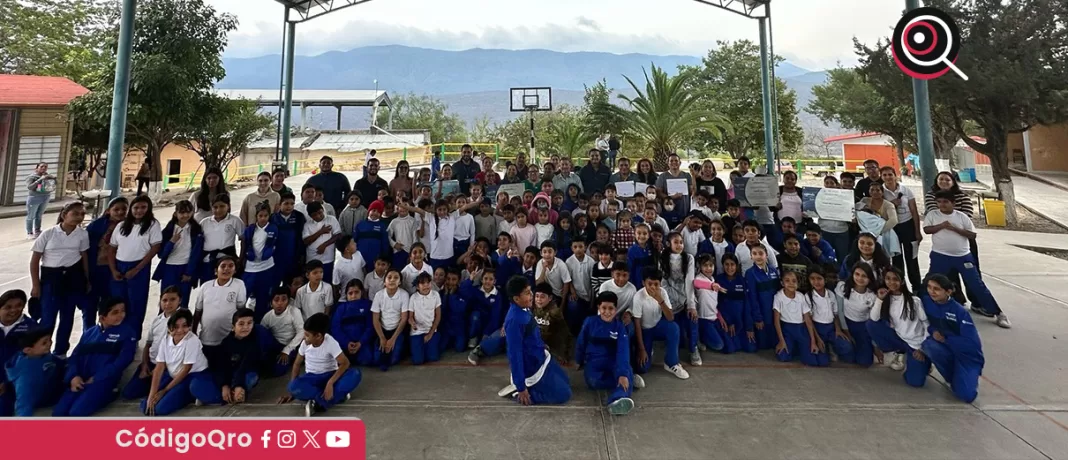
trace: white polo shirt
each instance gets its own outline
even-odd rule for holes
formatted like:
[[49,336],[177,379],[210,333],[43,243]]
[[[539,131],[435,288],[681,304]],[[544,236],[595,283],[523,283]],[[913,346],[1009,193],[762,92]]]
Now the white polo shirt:
[[424,295],[418,292],[416,292],[410,296],[409,304],[407,310],[410,314],[414,315],[415,325],[411,330],[410,335],[415,336],[429,333],[433,325],[435,314],[435,310],[441,306],[441,299],[439,293],[431,289],[429,295]]
[[[646,289],[643,288],[635,293],[631,310],[632,316],[637,319],[641,319],[643,329],[649,329],[655,326],[663,316],[658,301],[649,295]],[[666,306],[670,309],[672,309],[666,288],[660,287],[661,297]]]
[[80,262],[82,252],[87,251],[89,247],[89,237],[87,231],[79,225],[69,235],[63,230],[61,224],[45,229],[33,243],[32,252],[41,253],[41,266],[50,268],[71,267]]
[[[700,319],[711,320],[716,320],[718,317],[718,302],[719,292],[709,289],[698,289],[694,288],[697,305],[697,309]],[[709,278],[702,274],[698,274],[695,278],[715,283],[715,280]]]
[[355,279],[363,280],[364,276],[365,262],[360,252],[356,251],[350,260],[343,257],[339,257],[335,259],[333,277],[334,284],[338,286],[344,291],[349,281]]
[[694,231],[690,231],[689,228],[684,228],[681,233],[682,237],[683,237],[684,251],[694,257],[696,257],[699,244],[706,239],[703,232],[700,228]]
[[284,346],[282,352],[287,354],[297,347],[303,339],[303,327],[304,319],[299,309],[289,305],[281,315],[277,314],[273,309],[262,317],[261,324],[270,331],[276,342]]
[[266,229],[254,224],[255,226],[251,242],[253,250],[257,257],[257,261],[246,261],[245,272],[254,273],[258,273],[273,268],[274,264],[273,257],[265,260],[260,260],[265,249],[268,236]]
[[110,245],[116,248],[116,260],[126,262],[140,262],[150,250],[152,246],[162,242],[162,233],[160,225],[158,221],[153,221],[148,231],[140,235],[140,225],[135,223],[129,235],[122,235],[122,225],[121,223],[116,227],[111,236]]
[[[913,349],[918,349],[927,337],[928,320],[921,300],[917,297],[913,296],[915,315],[914,319],[905,319],[902,314],[904,307],[904,297],[900,295],[892,295],[889,313],[889,319],[897,335]],[[877,322],[881,320],[881,305],[871,309],[870,319]]]
[[226,217],[221,220],[216,220],[214,215],[201,220],[200,224],[204,235],[204,243],[203,247],[204,251],[215,251],[235,246],[235,242],[241,233],[243,228],[243,224],[239,218],[229,213]]
[[454,248],[453,243],[456,232],[457,220],[451,217],[439,219],[433,215],[426,216],[426,233],[429,237],[431,242],[429,249],[429,257],[436,260],[443,260],[448,259],[454,256]]
[[332,263],[335,258],[335,247],[332,243],[322,254],[318,253],[317,248],[335,235],[341,235],[341,225],[335,217],[326,215],[322,221],[316,222],[309,218],[303,229],[302,238],[306,238],[314,234],[327,225],[331,225],[331,230],[329,233],[320,235],[318,238],[306,247],[306,252],[307,260],[319,260],[325,264]]
[[843,311],[846,318],[851,321],[858,322],[866,322],[869,318],[870,312],[877,300],[876,294],[870,289],[863,293],[853,290],[847,299],[844,294],[845,284],[840,282],[835,292],[838,296],[842,298],[844,306]]
[[415,293],[417,290],[415,283],[416,278],[422,273],[426,273],[431,275],[431,281],[433,277],[433,268],[425,260],[421,268],[417,268],[412,264],[410,263],[401,270],[401,282],[402,286],[410,295]]
[[333,290],[333,286],[325,281],[321,281],[318,289],[314,290],[307,283],[297,290],[296,294],[292,302],[291,306],[297,308],[305,319],[317,313],[325,313],[335,302]]
[[304,357],[305,370],[307,374],[315,374],[334,373],[338,368],[337,357],[342,354],[342,350],[338,342],[330,334],[325,334],[323,342],[320,346],[316,347],[311,346],[306,342],[301,342],[298,353]]
[[160,345],[164,341],[169,339],[168,322],[169,318],[163,314],[159,314],[153,318],[150,327],[150,331],[146,340],[146,344],[149,348],[149,359],[155,361]]
[[[970,254],[970,248],[968,239],[952,230],[943,229],[931,235],[932,247],[930,251],[953,257],[960,257]],[[974,226],[971,219],[962,212],[955,210],[950,214],[945,214],[936,209],[927,213],[924,219],[923,227],[938,225],[947,221],[952,225],[957,228],[974,232]]]
[[[832,289],[825,289],[826,296],[820,296],[818,292],[814,291],[811,292],[811,299],[809,302],[809,307],[812,314],[813,322],[821,324],[832,324],[835,319],[835,315],[837,311],[837,297]],[[806,301],[809,297],[809,294],[806,294]]]
[[632,309],[634,297],[637,291],[633,284],[628,281],[621,287],[615,284],[615,280],[608,280],[600,285],[597,291],[598,293],[609,292],[615,293],[617,297],[617,315]]
[[383,329],[392,331],[398,328],[400,321],[402,312],[408,311],[409,305],[409,296],[405,290],[399,288],[391,297],[387,290],[383,289],[376,294],[373,299],[371,311],[379,313]]
[[573,286],[578,297],[585,300],[592,300],[592,296],[594,288],[591,284],[592,271],[596,263],[590,255],[587,253],[581,262],[575,255],[570,256],[566,262],[567,267],[572,280]]
[[184,365],[193,365],[189,373],[195,373],[207,370],[208,362],[203,352],[201,342],[196,334],[189,332],[176,345],[169,335],[159,344],[159,348],[155,358],[157,363],[164,362],[170,376],[176,376],[181,370]]
[[184,227],[180,227],[176,224],[173,231],[179,232],[179,241],[175,243],[170,254],[167,258],[166,265],[182,266],[187,265],[191,256],[192,244],[192,239],[190,233],[191,230],[188,224]]
[[216,278],[201,286],[199,294],[194,310],[202,313],[200,324],[200,341],[207,346],[218,346],[232,329],[232,317],[238,308],[244,308],[247,298],[246,288],[242,280],[235,278],[220,286]]
[[363,280],[364,286],[366,292],[367,298],[374,299],[378,293],[384,289],[384,276],[380,276],[373,270],[372,270],[366,274]]
[[552,288],[554,295],[558,296],[562,296],[562,290],[565,284],[572,282],[572,278],[566,264],[560,258],[555,258],[552,267],[545,272],[544,260],[540,260],[536,263],[535,274],[535,280],[541,278],[542,274],[546,272],[545,280]]
[[781,289],[775,296],[773,302],[773,309],[779,312],[781,321],[785,323],[794,324],[800,324],[804,323],[803,314],[812,312],[805,296],[799,292],[794,292],[794,298],[789,298]]

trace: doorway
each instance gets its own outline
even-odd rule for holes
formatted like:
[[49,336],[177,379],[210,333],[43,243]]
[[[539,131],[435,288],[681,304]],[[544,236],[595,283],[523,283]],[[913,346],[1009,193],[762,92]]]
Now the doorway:
[[178,183],[180,180],[179,176],[181,172],[181,159],[167,159],[167,184],[171,184]]

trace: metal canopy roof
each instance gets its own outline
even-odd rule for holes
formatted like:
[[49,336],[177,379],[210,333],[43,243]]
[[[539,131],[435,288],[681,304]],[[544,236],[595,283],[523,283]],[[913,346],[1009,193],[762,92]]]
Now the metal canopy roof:
[[[386,91],[380,90],[292,90],[292,103],[296,106],[323,106],[334,107],[338,106],[357,107],[392,106]],[[278,89],[215,89],[216,94],[231,99],[246,99],[259,101],[260,106],[280,106]]]

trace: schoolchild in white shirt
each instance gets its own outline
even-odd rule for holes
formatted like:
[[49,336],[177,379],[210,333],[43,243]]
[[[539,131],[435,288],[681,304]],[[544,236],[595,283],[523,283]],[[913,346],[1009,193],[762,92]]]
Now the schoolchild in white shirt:
[[385,278],[385,287],[374,298],[372,303],[373,323],[378,340],[375,345],[375,360],[382,371],[387,371],[389,367],[398,363],[402,355],[405,341],[403,332],[409,321],[409,296],[406,291],[400,288],[400,273],[395,270],[389,270]]
[[441,320],[441,299],[439,293],[431,288],[432,275],[422,272],[414,279],[417,289],[410,297],[408,308],[409,312],[408,322],[411,328],[410,341],[412,364],[419,365],[425,362],[435,362],[440,359],[441,345],[438,330]]
[[565,311],[565,317],[573,336],[578,336],[583,323],[587,317],[592,316],[593,311],[592,304],[593,299],[599,286],[592,286],[592,271],[597,262],[594,257],[587,254],[585,240],[577,239],[571,242],[571,248],[572,254],[565,262],[572,280],[572,287]]
[[215,359],[215,355],[219,350],[219,346],[232,329],[232,315],[240,308],[245,308],[247,297],[247,291],[243,281],[234,277],[236,270],[236,261],[233,257],[225,255],[217,259],[216,279],[204,284],[200,288],[195,306],[195,312],[192,324],[193,333],[199,332],[199,337],[209,358]]
[[689,375],[679,363],[679,354],[680,334],[678,325],[674,320],[674,315],[667,292],[661,285],[663,273],[655,267],[646,267],[641,271],[644,287],[635,294],[631,311],[633,318],[637,348],[637,366],[634,371],[640,374],[648,372],[651,366],[654,341],[664,341],[666,351],[664,369],[681,379],[688,379]]
[[[279,403],[287,403],[293,399],[305,401],[305,415],[310,417],[314,414],[324,412],[330,407],[348,400],[349,394],[357,388],[362,379],[362,375],[358,369],[350,367],[350,363],[337,341],[329,333],[330,317],[322,312],[309,317],[304,323],[303,332],[304,339],[300,346],[291,371],[291,379],[287,387],[287,393],[279,399]],[[305,367],[305,373],[301,375],[301,367]]]
[[416,279],[420,273],[425,273],[429,275],[433,278],[433,269],[425,260],[426,254],[426,250],[422,243],[414,243],[411,249],[410,262],[401,270],[402,282],[402,286],[410,295],[417,291]]
[[159,346],[155,359],[156,363],[153,371],[149,395],[141,402],[140,409],[143,414],[151,416],[161,416],[168,415],[193,403],[196,398],[190,389],[193,383],[199,380],[211,382],[212,378],[208,371],[208,361],[202,349],[200,339],[191,331],[192,315],[188,310],[183,309],[174,313],[167,321],[169,335]]
[[867,327],[872,339],[878,348],[892,356],[889,367],[896,371],[905,370],[904,379],[910,385],[916,387],[922,386],[928,374],[930,365],[920,346],[929,336],[928,330],[929,322],[921,300],[910,292],[905,285],[901,271],[895,268],[889,270],[884,274],[883,287],[877,291],[878,303],[871,311]]
[[[848,272],[850,276],[838,284],[836,294],[843,299],[843,309],[848,337],[854,345],[854,351],[853,362],[864,367],[870,367],[874,362],[874,353],[878,353],[880,362],[882,361],[882,353],[873,348],[872,341],[866,325],[870,317],[870,312],[877,299],[876,294],[873,289],[877,282],[871,267],[865,263],[858,263]],[[841,355],[838,361],[845,361]]]
[[829,288],[833,279],[827,279],[838,277],[833,265],[827,269],[819,266],[810,266],[808,276],[810,289],[806,295],[811,312],[818,350],[817,359],[819,366],[827,366],[831,362],[841,360],[851,363],[854,359],[854,352],[853,345],[848,338],[848,333],[843,329],[844,319],[837,314],[840,299],[833,289]]
[[793,361],[795,355],[800,357],[800,361],[805,365],[814,366],[819,365],[816,357],[819,351],[815,338],[816,334],[812,325],[811,310],[806,298],[798,291],[799,281],[797,272],[786,271],[780,276],[784,287],[776,295],[773,302],[773,317],[778,340],[775,350],[777,359],[783,362]]
[[118,226],[112,234],[110,245],[115,249],[109,252],[109,262],[112,275],[111,294],[123,298],[126,304],[127,312],[123,324],[133,330],[136,338],[140,340],[147,307],[150,279],[151,261],[160,249],[162,241],[162,231],[159,223],[152,214],[152,203],[146,194],[132,199],[129,213],[123,223]]
[[[264,354],[269,362],[272,376],[282,376],[289,370],[292,361],[296,355],[296,348],[301,344],[304,319],[302,313],[298,308],[290,304],[289,290],[285,287],[278,287],[272,293],[271,310],[261,319],[260,323],[273,339],[264,345]],[[262,341],[265,337],[260,337]]]
[[89,234],[81,225],[85,214],[84,205],[80,202],[71,202],[64,206],[60,213],[59,224],[45,230],[34,241],[30,263],[30,275],[32,282],[31,296],[41,298],[41,317],[39,326],[50,331],[54,330],[59,317],[54,350],[55,355],[66,356],[69,348],[75,313],[88,292],[89,268]]
[[317,201],[310,203],[307,207],[309,218],[305,225],[302,235],[306,250],[306,261],[316,260],[322,263],[324,275],[323,279],[332,285],[333,267],[336,254],[335,243],[342,235],[340,225],[335,217],[326,215],[322,203]]
[[219,194],[212,199],[212,215],[203,219],[199,222],[204,236],[203,255],[201,266],[200,279],[202,283],[209,281],[214,278],[218,258],[223,255],[228,255],[236,258],[238,255],[236,247],[236,242],[241,233],[244,226],[240,219],[230,213],[230,198],[228,194]]
[[169,338],[168,321],[179,308],[181,303],[180,296],[180,289],[177,285],[164,288],[161,292],[159,305],[161,313],[152,319],[149,334],[142,353],[141,362],[130,381],[124,386],[121,392],[121,397],[126,400],[134,400],[144,398],[149,394],[156,362],[155,358],[162,343]]
[[389,243],[393,251],[391,266],[400,268],[405,266],[408,262],[410,252],[414,244],[419,240],[417,234],[417,225],[421,224],[410,213],[407,206],[396,206],[397,214],[388,225],[387,232],[389,239]]
[[557,302],[568,297],[571,287],[572,279],[569,271],[566,265],[563,261],[556,257],[556,249],[555,244],[551,240],[541,243],[540,250],[541,259],[536,266],[535,273],[535,284],[547,283],[553,288],[553,294],[556,298]]
[[352,236],[343,235],[337,240],[336,247],[341,251],[341,257],[335,260],[334,264],[332,282],[333,286],[347,286],[348,282],[354,279],[360,280],[364,280],[366,262],[358,251],[356,243]]
[[366,274],[363,281],[369,299],[374,299],[378,292],[384,289],[385,285],[385,277],[390,268],[390,257],[385,254],[374,261],[374,270]]
[[332,285],[324,280],[324,266],[320,261],[312,260],[307,262],[305,266],[307,283],[299,289],[294,297],[292,305],[302,312],[303,317],[308,318],[317,313],[325,313],[329,316],[335,303],[334,290]]
[[244,230],[242,236],[242,258],[244,268],[242,279],[246,284],[254,312],[257,321],[270,310],[271,289],[280,284],[281,280],[280,272],[281,267],[276,268],[273,256],[278,239],[280,235],[277,226],[269,222],[271,211],[269,204],[265,202],[255,205],[255,221]]
[[600,285],[597,293],[612,292],[616,294],[619,307],[617,310],[617,315],[630,327],[632,312],[633,300],[637,290],[630,282],[630,272],[626,263],[622,262],[614,262],[611,266],[611,278]]

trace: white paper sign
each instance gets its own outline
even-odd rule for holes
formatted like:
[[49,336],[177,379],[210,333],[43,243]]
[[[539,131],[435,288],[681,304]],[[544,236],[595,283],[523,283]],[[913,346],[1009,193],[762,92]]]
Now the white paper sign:
[[667,179],[666,182],[667,193],[670,197],[676,194],[689,195],[689,188],[688,183],[686,179]]
[[[615,185],[618,197],[625,198],[629,198],[634,196],[636,191],[635,182],[631,181],[623,181],[619,182],[616,182]],[[644,193],[644,188],[641,192]]]
[[852,221],[855,213],[854,200],[854,194],[853,190],[845,189],[832,189],[824,188],[815,196],[815,209],[820,219],[850,222]]
[[506,193],[510,199],[517,196],[521,197],[525,191],[525,185],[522,183],[516,183],[514,184],[502,184],[497,190],[497,194]]
[[645,194],[647,190],[650,185],[645,183],[639,182],[635,182],[635,191],[636,193]]
[[755,176],[738,178],[733,183],[736,197],[745,208],[752,208],[770,206],[776,206],[779,200],[778,195],[778,184],[777,179],[773,176]]

